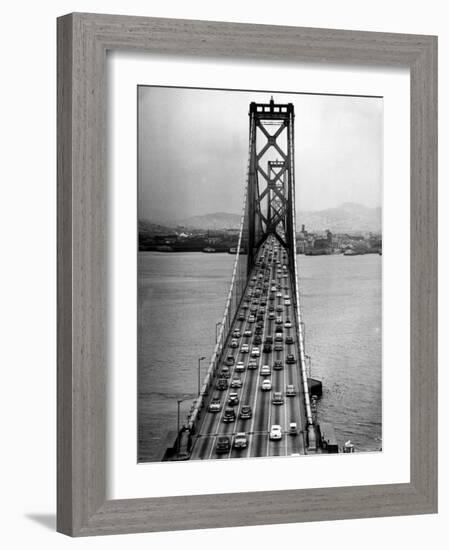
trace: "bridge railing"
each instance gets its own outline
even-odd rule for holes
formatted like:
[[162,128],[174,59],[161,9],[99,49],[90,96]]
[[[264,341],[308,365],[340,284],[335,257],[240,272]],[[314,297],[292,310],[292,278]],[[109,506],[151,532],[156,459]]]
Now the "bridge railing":
[[[300,357],[299,362],[300,373],[302,382],[305,406],[305,411],[307,419],[308,439],[308,446],[310,450],[316,449],[316,443],[311,406],[310,396],[308,386],[308,380],[306,366],[305,345],[303,329],[303,324],[301,311],[298,278],[298,272],[296,248],[296,213],[295,186],[293,183],[292,188],[292,202],[293,206],[292,210],[293,224],[293,239],[292,246],[294,247],[293,254],[293,278],[294,292],[295,296],[294,301],[296,321],[296,333]],[[292,136],[289,154],[294,160],[294,134]],[[291,169],[291,175],[294,183],[294,162],[292,162]],[[293,134],[295,125],[291,124]]]

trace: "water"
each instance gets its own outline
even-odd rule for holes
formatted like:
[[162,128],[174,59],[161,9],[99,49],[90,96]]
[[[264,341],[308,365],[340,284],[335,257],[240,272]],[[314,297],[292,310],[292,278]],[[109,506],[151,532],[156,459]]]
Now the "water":
[[[167,443],[167,434],[177,429],[177,399],[186,399],[181,405],[181,419],[184,419],[198,390],[198,358],[204,356],[208,359],[201,361],[201,376],[205,373],[215,342],[216,323],[221,320],[235,256],[225,254],[140,252],[139,257],[138,375],[139,385],[139,461],[159,461]],[[350,438],[359,451],[379,450],[381,442],[381,257],[377,255],[347,256],[302,256],[298,257],[302,312],[306,327],[306,351],[312,358],[312,375],[323,381],[323,397],[319,405],[319,419],[333,422],[340,445]]]

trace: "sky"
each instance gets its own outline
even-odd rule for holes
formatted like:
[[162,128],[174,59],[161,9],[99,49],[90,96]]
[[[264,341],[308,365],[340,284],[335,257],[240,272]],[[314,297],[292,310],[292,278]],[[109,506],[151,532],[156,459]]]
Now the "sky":
[[193,216],[217,212],[241,213],[248,161],[249,105],[251,101],[268,103],[272,95],[275,103],[293,103],[295,111],[295,165],[296,209],[312,211],[336,207],[345,202],[354,202],[370,207],[381,206],[382,188],[383,104],[381,98],[216,90],[138,86],[138,156],[139,218],[159,222],[181,220]]

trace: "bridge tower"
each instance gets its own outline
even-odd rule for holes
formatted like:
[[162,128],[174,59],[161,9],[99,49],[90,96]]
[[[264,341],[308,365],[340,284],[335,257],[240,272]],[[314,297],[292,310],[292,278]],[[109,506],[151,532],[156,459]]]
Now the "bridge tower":
[[294,155],[294,104],[276,104],[272,97],[270,102],[266,104],[251,102],[249,111],[250,123],[250,152],[248,194],[248,274],[253,268],[258,249],[269,235],[274,235],[287,251],[292,275],[297,276],[294,272],[296,247],[295,232]]

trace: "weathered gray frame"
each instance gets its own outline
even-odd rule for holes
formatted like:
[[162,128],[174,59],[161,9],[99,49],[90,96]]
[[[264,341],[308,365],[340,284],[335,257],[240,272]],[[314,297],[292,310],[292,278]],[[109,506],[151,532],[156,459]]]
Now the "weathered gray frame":
[[[58,485],[57,530],[73,536],[204,528],[430,513],[437,511],[437,38],[429,36],[363,32],[75,13],[58,18]],[[105,153],[105,55],[109,49],[234,58],[257,58],[275,61],[317,61],[408,66],[411,72],[411,447],[411,483],[349,487],[120,500],[106,501],[105,449],[106,421],[105,385],[107,365],[106,342],[106,215],[107,187]]]

